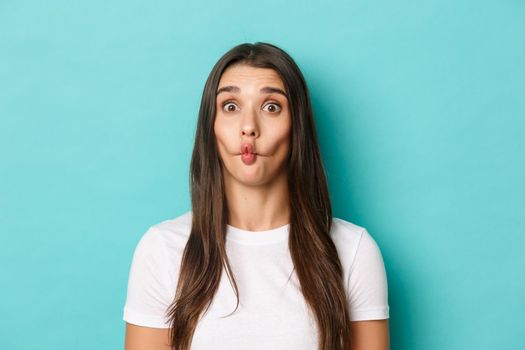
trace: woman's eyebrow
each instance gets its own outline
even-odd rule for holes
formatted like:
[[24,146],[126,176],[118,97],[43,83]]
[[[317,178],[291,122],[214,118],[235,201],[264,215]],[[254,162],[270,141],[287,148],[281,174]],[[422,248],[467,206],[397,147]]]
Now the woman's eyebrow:
[[281,94],[287,98],[288,98],[286,92],[279,88],[274,87],[270,87],[268,86],[260,89],[260,92],[267,93],[276,93]]
[[235,86],[226,86],[219,88],[216,93],[216,96],[220,94],[222,92],[231,92],[236,93],[240,92],[240,88],[239,88]]
[[[262,93],[268,93],[268,94],[272,93],[276,93],[281,94],[287,98],[288,98],[287,94],[282,89],[274,87],[267,86],[260,89],[261,94]],[[227,92],[238,93],[240,92],[240,88],[236,86],[226,86],[219,88],[216,93],[216,96],[220,94],[222,92]]]

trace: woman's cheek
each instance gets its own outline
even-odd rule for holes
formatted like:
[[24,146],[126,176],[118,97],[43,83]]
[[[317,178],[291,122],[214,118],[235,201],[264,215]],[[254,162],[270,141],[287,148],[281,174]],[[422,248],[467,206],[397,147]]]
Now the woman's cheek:
[[277,150],[278,149],[282,149],[283,147],[287,147],[290,141],[291,127],[288,123],[284,123],[279,125],[274,126],[273,131],[273,147],[276,152]]
[[219,132],[216,135],[216,142],[219,156],[224,164],[230,169],[231,164],[235,164],[234,159],[235,161],[235,154],[237,153],[235,147],[231,142],[235,142],[234,138],[227,136],[229,135],[224,135]]

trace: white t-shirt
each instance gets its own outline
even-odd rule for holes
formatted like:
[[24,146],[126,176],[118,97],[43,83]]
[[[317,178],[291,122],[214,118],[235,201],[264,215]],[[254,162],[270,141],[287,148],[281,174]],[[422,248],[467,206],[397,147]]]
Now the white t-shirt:
[[[285,349],[317,350],[318,344],[315,320],[300,291],[295,270],[289,280],[293,266],[288,247],[288,225],[265,231],[247,231],[227,225],[226,249],[239,290],[240,306],[232,315],[222,318],[232,312],[236,305],[236,297],[225,270],[223,272],[218,290],[207,313],[203,315],[196,327],[191,346],[192,350],[270,349],[274,350]],[[161,222],[150,227],[140,240],[135,250],[129,276],[126,302],[122,318],[129,323],[145,327],[170,328],[165,312],[173,300],[183,251],[191,230],[191,210],[179,217]],[[334,217],[330,235],[336,246],[343,268],[351,321],[385,319],[389,318],[387,278],[382,255],[376,243],[365,228]]]

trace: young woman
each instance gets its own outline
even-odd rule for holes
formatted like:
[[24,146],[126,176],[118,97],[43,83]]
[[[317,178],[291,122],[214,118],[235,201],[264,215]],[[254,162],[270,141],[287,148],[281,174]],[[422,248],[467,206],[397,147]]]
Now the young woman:
[[127,350],[143,349],[212,350],[233,349],[340,350],[385,350],[389,349],[387,281],[382,256],[376,243],[365,228],[332,216],[330,200],[319,148],[308,89],[303,76],[293,59],[281,49],[268,43],[240,44],[221,57],[210,73],[203,91],[190,170],[192,210],[174,219],[164,221],[150,227],[136,247],[130,272],[124,315],[126,326],[125,346]]

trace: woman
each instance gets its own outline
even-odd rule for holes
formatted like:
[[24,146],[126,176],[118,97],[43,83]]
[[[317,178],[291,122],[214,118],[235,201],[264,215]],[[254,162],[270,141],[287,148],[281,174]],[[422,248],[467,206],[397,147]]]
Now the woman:
[[137,245],[130,272],[124,318],[126,322],[126,349],[272,349],[358,349],[389,349],[387,283],[382,257],[377,245],[366,229],[341,219],[332,218],[331,205],[319,149],[308,90],[303,75],[291,57],[278,47],[265,43],[238,45],[225,54],[215,65],[206,82],[200,108],[190,172],[192,211],[150,227]]

